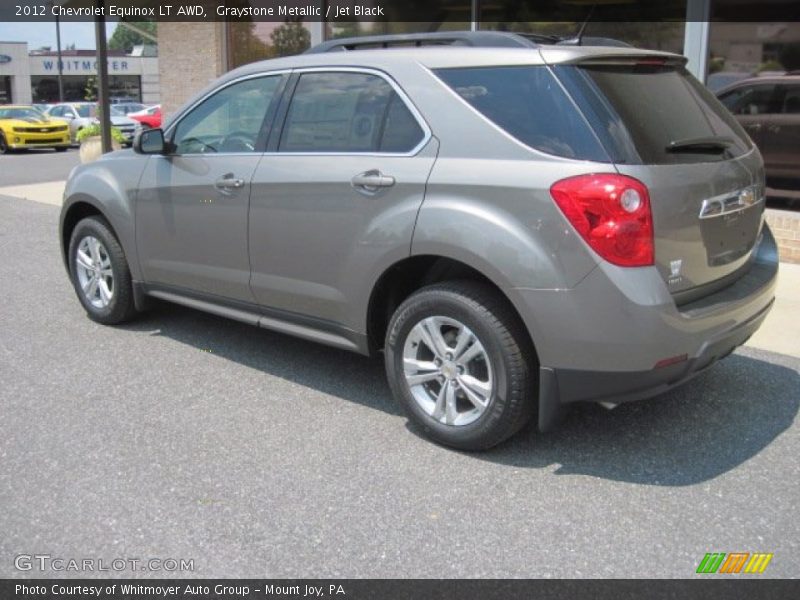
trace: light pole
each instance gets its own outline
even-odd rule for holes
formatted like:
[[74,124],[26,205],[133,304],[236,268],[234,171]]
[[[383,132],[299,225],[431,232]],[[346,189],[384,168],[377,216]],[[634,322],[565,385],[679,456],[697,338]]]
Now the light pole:
[[58,78],[57,76],[58,84],[58,96],[59,102],[64,102],[63,77],[63,69],[62,54],[60,30],[60,18],[57,11],[55,18],[56,23],[57,45],[57,62]]

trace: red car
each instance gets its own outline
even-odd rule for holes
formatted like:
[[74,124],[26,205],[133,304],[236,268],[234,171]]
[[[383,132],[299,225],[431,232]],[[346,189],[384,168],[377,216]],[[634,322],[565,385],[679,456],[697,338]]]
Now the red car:
[[151,128],[157,128],[161,126],[162,119],[161,112],[161,105],[155,105],[134,113],[129,113],[127,116],[132,119],[139,121],[143,126]]

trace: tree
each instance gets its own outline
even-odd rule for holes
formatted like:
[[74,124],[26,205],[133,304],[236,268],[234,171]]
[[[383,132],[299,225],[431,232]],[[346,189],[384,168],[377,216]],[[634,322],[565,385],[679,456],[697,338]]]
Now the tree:
[[[124,24],[119,24],[116,28],[108,43],[109,50],[119,50],[130,53],[135,45],[152,44],[152,40],[145,38],[138,33],[124,26]],[[152,35],[156,35],[156,22],[142,21],[140,22],[131,22],[131,24],[144,31]]]
[[86,83],[84,90],[84,100],[89,102],[93,102],[97,100],[98,94],[98,89],[96,76],[92,75],[87,78]]
[[278,56],[287,56],[301,53],[309,48],[311,39],[309,31],[299,22],[289,21],[284,24],[276,28],[270,35],[275,51]]

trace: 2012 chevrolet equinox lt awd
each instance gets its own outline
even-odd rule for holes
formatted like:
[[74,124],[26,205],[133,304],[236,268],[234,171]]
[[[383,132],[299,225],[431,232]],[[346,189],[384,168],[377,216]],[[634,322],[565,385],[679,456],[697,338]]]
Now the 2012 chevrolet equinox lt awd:
[[92,320],[112,325],[129,319],[154,297],[364,354],[383,352],[391,391],[412,421],[433,440],[462,449],[485,449],[511,436],[536,414],[541,430],[552,427],[568,404],[578,401],[622,402],[656,395],[692,377],[742,344],[760,325],[772,306],[777,272],[776,244],[764,220],[764,170],[760,154],[734,118],[684,67],[683,56],[610,46],[515,44],[514,34],[496,34],[487,44],[316,52],[247,65],[227,74],[188,103],[162,129],[141,132],[132,150],[117,152],[75,169],[67,183],[60,230],[64,256],[77,296]]

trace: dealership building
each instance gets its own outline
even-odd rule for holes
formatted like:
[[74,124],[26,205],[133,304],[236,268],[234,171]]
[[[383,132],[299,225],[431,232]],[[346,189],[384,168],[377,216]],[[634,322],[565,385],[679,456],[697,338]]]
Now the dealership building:
[[[295,53],[309,46],[335,37],[389,33],[410,33],[455,30],[503,30],[537,33],[574,34],[592,2],[559,1],[541,2],[510,0],[433,0],[417,5],[414,22],[407,22],[409,13],[404,2],[360,0],[355,4],[383,6],[385,15],[382,22],[370,22],[368,17],[351,21],[305,21],[300,23],[250,22],[163,22],[158,25],[162,106],[167,114],[172,113],[193,94],[223,73],[248,62]],[[800,43],[800,23],[785,20],[792,3],[787,0],[763,0],[757,3],[749,0],[659,0],[659,12],[672,16],[659,22],[607,21],[590,22],[586,35],[613,37],[640,47],[676,52],[689,57],[689,68],[701,81],[716,70],[750,73],[769,67],[776,68],[785,45]],[[605,0],[600,8],[613,10],[614,4],[625,10],[655,5],[644,0]],[[326,0],[309,0],[307,4],[317,6],[323,16],[331,3]],[[758,9],[756,17],[760,22],[739,22],[744,11],[754,12]],[[576,22],[565,22],[565,14],[574,17]]]
[[[59,71],[59,60],[56,52],[35,50],[30,52],[26,42],[0,42],[0,104],[9,103],[27,104],[32,103],[50,103],[59,101],[58,75]],[[159,70],[158,59],[153,46],[139,46],[131,54],[109,51],[108,62],[110,97],[129,98],[147,104],[157,104],[160,100]],[[97,71],[96,55],[94,50],[63,50],[61,54],[62,83],[65,101],[81,101],[85,99],[87,86],[91,86],[96,81]]]

